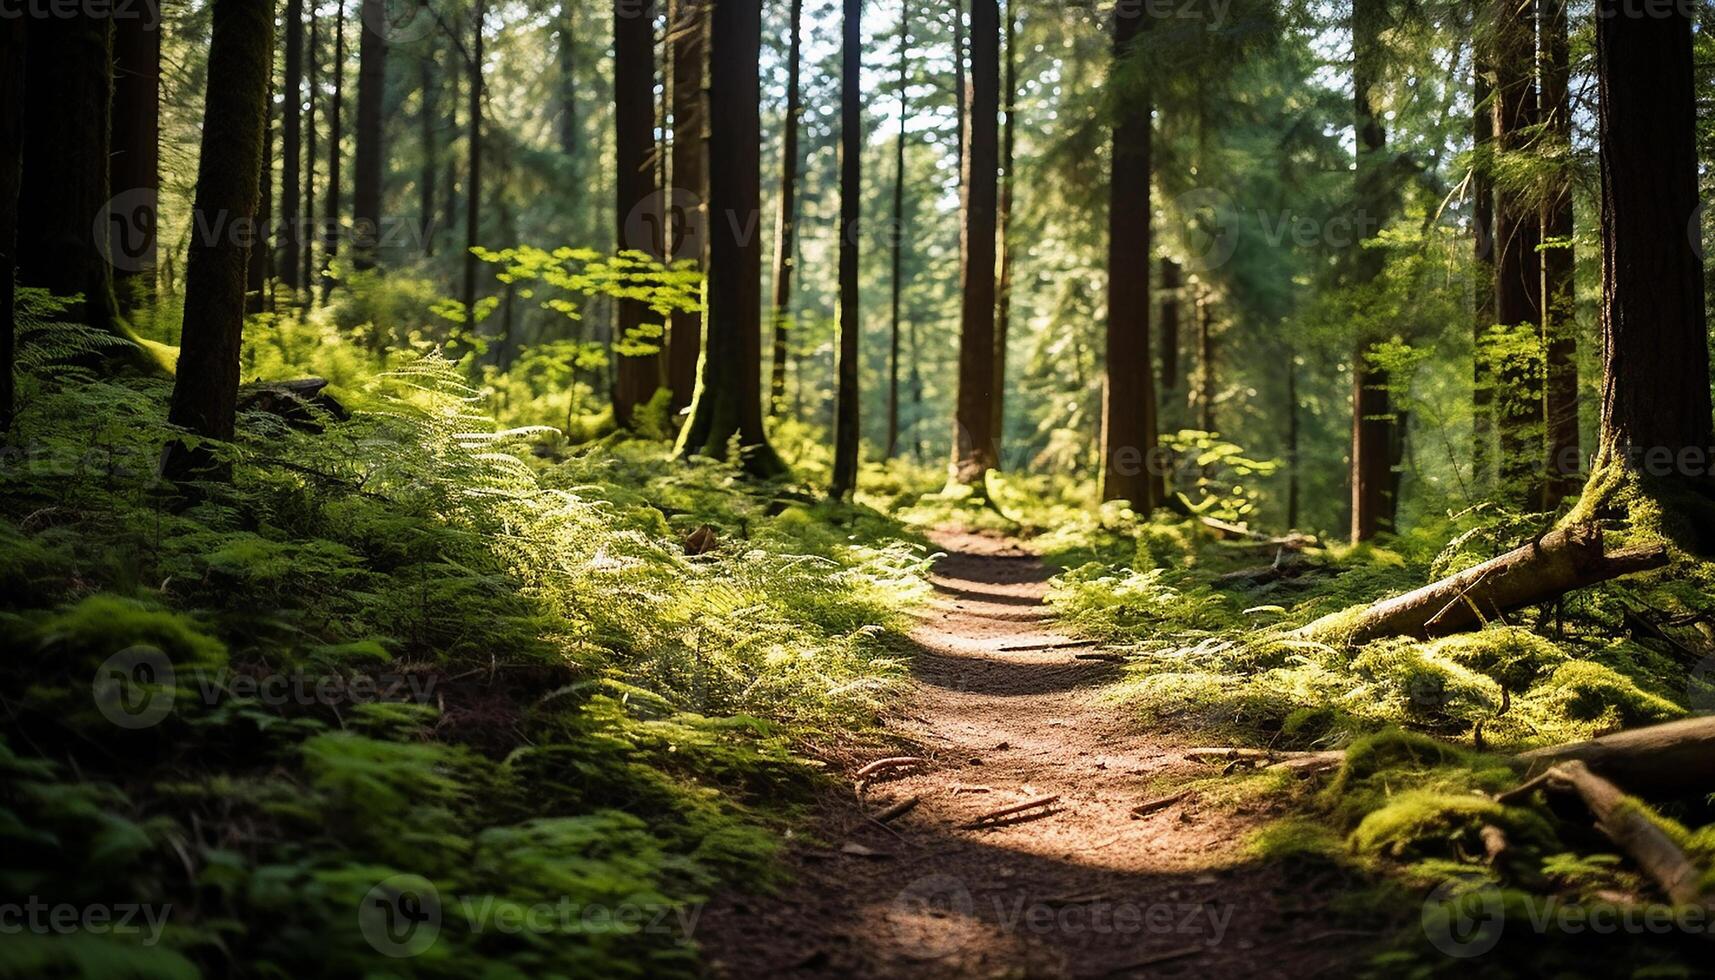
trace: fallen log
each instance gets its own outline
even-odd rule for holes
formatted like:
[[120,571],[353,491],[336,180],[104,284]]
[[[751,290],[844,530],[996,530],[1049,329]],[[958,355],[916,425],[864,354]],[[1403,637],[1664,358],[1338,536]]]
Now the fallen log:
[[1618,788],[1593,772],[1583,762],[1574,760],[1557,766],[1547,774],[1549,785],[1569,788],[1580,797],[1595,817],[1597,827],[1634,861],[1674,904],[1687,905],[1698,902],[1701,896],[1701,873],[1679,846],[1636,805],[1627,801]]
[[1349,612],[1333,613],[1298,630],[1304,636],[1337,634],[1354,644],[1389,636],[1404,635],[1426,638],[1472,629],[1514,610],[1548,601],[1565,593],[1627,574],[1663,567],[1669,560],[1664,546],[1626,549],[1609,553],[1604,550],[1601,528],[1593,524],[1576,524],[1550,532],[1510,552],[1403,595],[1380,602],[1353,618]]
[[1615,733],[1590,740],[1533,750],[1514,757],[1526,777],[1536,777],[1557,766],[1576,760],[1635,794],[1649,797],[1703,795],[1715,790],[1715,717],[1699,717]]
[[312,432],[321,432],[323,416],[339,421],[348,420],[350,416],[344,406],[324,390],[329,383],[326,379],[310,377],[283,381],[252,382],[241,387],[237,396],[236,407],[239,412],[258,411],[277,416],[293,427]]

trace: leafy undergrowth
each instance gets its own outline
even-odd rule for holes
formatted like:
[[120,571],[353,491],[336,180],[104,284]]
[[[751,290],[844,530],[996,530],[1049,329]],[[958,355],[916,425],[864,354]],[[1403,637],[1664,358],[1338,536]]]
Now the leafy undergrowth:
[[[613,441],[577,449],[538,429],[500,431],[455,367],[435,357],[396,359],[392,370],[338,390],[350,419],[242,413],[230,481],[176,497],[153,476],[166,439],[164,382],[103,378],[44,359],[22,378],[21,411],[0,479],[0,681],[6,709],[0,724],[0,838],[7,855],[0,891],[53,908],[132,910],[124,928],[33,929],[0,937],[0,975],[196,975],[647,976],[695,972],[695,903],[724,881],[767,882],[779,839],[819,775],[805,751],[861,732],[902,671],[888,637],[925,589],[926,551],[906,529],[868,508],[827,505],[785,486],[756,486],[720,464],[671,462],[660,443]],[[24,340],[40,349],[76,350],[79,330],[36,323]]]
[[[1322,616],[1368,605],[1504,552],[1547,520],[1482,509],[1414,534],[1358,547],[1309,545],[1300,554],[1255,540],[1219,540],[1199,521],[1162,518],[1151,523],[1112,508],[1039,539],[1065,566],[1048,600],[1069,627],[1124,651],[1130,667],[1112,697],[1139,712],[1146,723],[1192,744],[1346,751],[1340,769],[1312,780],[1277,771],[1226,776],[1286,802],[1293,817],[1269,826],[1252,845],[1259,857],[1343,878],[1354,923],[1392,939],[1375,964],[1379,973],[1513,975],[1528,968],[1578,975],[1596,961],[1665,976],[1695,975],[1707,960],[1708,915],[1670,909],[1649,879],[1596,830],[1581,803],[1539,796],[1507,806],[1493,798],[1521,780],[1508,756],[1520,751],[1683,717],[1715,707],[1707,624],[1715,610],[1715,567],[1679,552],[1671,569],[1569,594],[1557,604],[1486,624],[1481,631],[1432,640],[1382,639],[1355,647],[1297,630]],[[1703,869],[1715,868],[1715,803],[1698,792],[1690,799],[1638,801]],[[1482,828],[1499,828],[1511,846],[1504,863],[1488,862]],[[1265,571],[1279,562],[1289,574]]]

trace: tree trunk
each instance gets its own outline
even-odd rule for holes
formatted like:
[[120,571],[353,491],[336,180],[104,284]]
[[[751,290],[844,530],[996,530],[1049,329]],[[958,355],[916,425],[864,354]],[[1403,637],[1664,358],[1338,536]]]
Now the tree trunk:
[[354,168],[352,253],[354,268],[361,270],[375,268],[380,238],[385,126],[385,92],[387,72],[388,39],[370,25],[383,23],[386,17],[386,0],[361,0],[364,12],[359,57],[359,73]]
[[1514,610],[1553,599],[1567,592],[1620,576],[1661,567],[1669,561],[1664,548],[1641,548],[1605,553],[1600,526],[1592,524],[1573,524],[1545,535],[1510,552],[1406,594],[1374,604],[1354,619],[1346,612],[1336,613],[1303,627],[1304,635],[1334,635],[1354,645],[1397,634],[1426,638],[1475,629]]
[[[1114,129],[1109,214],[1107,354],[1102,427],[1102,499],[1126,499],[1138,513],[1149,513],[1164,496],[1156,459],[1155,400],[1149,331],[1151,243],[1152,95],[1146,91],[1123,92]],[[1128,57],[1137,38],[1152,25],[1142,5],[1120,5],[1114,15],[1114,72]]]
[[[223,216],[256,214],[273,40],[273,5],[265,0],[216,0],[208,56],[208,82],[193,218],[198,227],[217,227]],[[248,246],[242,236],[193,237],[187,256],[182,343],[168,421],[207,439],[231,441],[234,431]],[[176,482],[217,475],[209,447],[170,442],[162,460],[163,475]]]
[[1014,194],[1016,100],[1018,96],[1016,46],[1017,23],[1013,0],[1005,0],[1005,48],[1002,147],[1002,180],[997,219],[1000,256],[995,340],[994,415],[992,425],[998,466],[1003,457],[1005,425],[1006,381],[1013,278],[1013,254],[1010,241],[1010,231]]
[[280,224],[277,230],[278,253],[275,270],[279,284],[290,292],[292,304],[296,305],[300,260],[300,216],[303,83],[303,0],[286,0],[284,19],[284,82],[282,106],[283,118],[281,154],[280,207]]
[[444,171],[444,195],[442,217],[434,230],[438,232],[443,230],[450,235],[458,224],[457,159],[454,146],[459,128],[457,119],[460,90],[460,73],[450,72],[446,75],[447,93],[445,127],[449,134],[442,152]]
[[1490,329],[1497,323],[1495,306],[1494,191],[1491,173],[1492,161],[1486,157],[1494,145],[1493,65],[1486,55],[1486,45],[1479,38],[1474,73],[1473,96],[1473,142],[1479,157],[1472,175],[1475,300],[1473,324],[1473,437],[1472,460],[1473,484],[1477,491],[1489,486],[1494,477],[1494,373],[1486,339]]
[[1288,486],[1286,525],[1288,531],[1294,530],[1299,526],[1300,508],[1299,447],[1300,429],[1298,416],[1297,367],[1295,352],[1289,349],[1286,353],[1286,398],[1287,426],[1286,455]]
[[[1542,211],[1542,233],[1547,244],[1542,253],[1542,329],[1545,354],[1545,416],[1548,472],[1544,487],[1544,506],[1551,509],[1578,492],[1580,457],[1574,252],[1570,241],[1575,229],[1570,173],[1565,180],[1555,181],[1555,191]],[[1567,0],[1537,0],[1541,18],[1541,106],[1552,145],[1570,158],[1571,142]]]
[[727,458],[729,445],[736,435],[743,467],[754,476],[783,476],[787,469],[768,443],[762,422],[761,383],[761,250],[756,230],[760,201],[760,98],[761,0],[719,0],[710,13],[708,270],[705,348],[690,419],[679,439],[680,454]]
[[1000,20],[997,0],[971,0],[971,63],[966,115],[968,149],[964,157],[961,283],[962,305],[955,426],[951,470],[952,479],[961,485],[981,487],[988,471],[997,465],[993,434],[996,238],[999,157],[998,142]]
[[[1500,440],[1501,492],[1518,504],[1532,510],[1542,504],[1543,394],[1540,367],[1534,357],[1515,354],[1499,365],[1497,418]],[[1540,242],[1543,236],[1537,210],[1518,192],[1502,186],[1496,194],[1496,323],[1537,336],[1542,322]],[[1521,153],[1528,149],[1529,131],[1538,124],[1537,88],[1532,70],[1535,58],[1532,6],[1529,0],[1499,0],[1496,28],[1495,142],[1500,152]]]
[[967,74],[967,41],[965,31],[965,0],[953,0],[950,11],[953,19],[953,42],[955,91],[954,96],[957,113],[957,130],[956,164],[962,193],[969,139],[969,82]]
[[252,217],[255,235],[248,259],[246,313],[259,313],[271,307],[268,294],[274,250],[271,239],[273,163],[272,105],[274,100],[272,59],[269,66],[268,107],[265,112],[259,182],[258,210]]
[[419,135],[421,156],[419,182],[419,231],[423,253],[427,256],[433,256],[438,202],[441,149],[438,144],[437,131],[441,124],[436,65],[432,53],[426,53],[419,60]]
[[[1353,416],[1351,466],[1352,509],[1351,538],[1356,543],[1393,529],[1397,507],[1392,470],[1395,439],[1387,373],[1376,366],[1370,356],[1375,338],[1361,338],[1353,362]],[[1385,132],[1374,94],[1385,55],[1380,36],[1387,9],[1379,0],[1354,0],[1352,19],[1355,127],[1357,136],[1356,201],[1366,232],[1372,223],[1379,231],[1388,208],[1390,194]],[[1361,286],[1375,281],[1383,270],[1384,254],[1356,245],[1351,263],[1351,284]]]
[[317,110],[319,83],[318,21],[315,4],[308,6],[305,56],[307,87],[306,114],[304,128],[303,199],[303,216],[301,223],[302,274],[300,280],[303,286],[306,306],[312,304],[315,293],[314,258],[314,245],[318,236],[312,232],[317,226],[315,203],[315,176],[318,153]]
[[1199,425],[1203,432],[1212,433],[1216,431],[1215,401],[1218,388],[1217,355],[1217,346],[1213,328],[1212,301],[1204,291],[1200,291],[1195,306],[1198,328],[1199,404]]
[[771,314],[773,329],[772,368],[770,390],[770,413],[777,417],[785,412],[785,386],[790,320],[789,312],[798,216],[796,197],[799,161],[799,128],[802,111],[801,84],[802,0],[792,0],[788,62],[787,103],[784,124],[782,168],[774,244],[773,292]]
[[1712,444],[1708,343],[1702,269],[1692,222],[1699,209],[1695,136],[1696,116],[1691,22],[1683,10],[1659,17],[1628,16],[1620,0],[1598,0],[1597,35],[1602,206],[1604,367],[1597,469],[1613,468],[1699,488],[1707,487]]
[[22,177],[23,132],[23,113],[28,95],[25,85],[25,26],[22,18],[8,18],[0,22],[0,88],[12,94],[0,100],[0,432],[10,433],[15,410],[16,330],[15,298],[19,191]]
[[905,161],[906,136],[908,119],[909,51],[910,2],[905,0],[902,4],[899,41],[899,74],[898,97],[900,105],[899,129],[895,150],[895,177],[892,202],[892,222],[890,230],[891,274],[891,316],[887,437],[884,459],[891,460],[897,455],[900,427],[900,374],[903,274]]
[[479,333],[476,317],[478,294],[479,260],[474,251],[479,245],[482,183],[482,100],[484,85],[483,67],[486,0],[475,0],[472,11],[471,57],[468,64],[467,145],[467,173],[465,235],[465,246],[462,257],[463,271],[463,287],[462,296],[467,317],[466,328],[471,337]]
[[1162,296],[1161,309],[1161,386],[1163,390],[1163,401],[1171,401],[1173,392],[1178,389],[1180,378],[1180,292],[1182,285],[1181,267],[1172,258],[1162,257],[1160,264],[1160,272]]
[[[323,256],[320,288],[324,305],[330,295],[335,282],[330,270],[338,253],[341,234],[343,115],[346,46],[345,0],[337,0],[335,26],[335,50],[333,62],[334,81],[329,112],[328,178],[323,235]],[[432,174],[432,167],[426,167],[427,171]]]
[[[96,215],[106,215],[108,226],[125,225],[124,234],[131,234],[131,226],[150,219],[111,199],[108,170],[112,68],[111,19],[104,13],[81,13],[70,16],[31,19],[26,29],[26,90],[39,94],[25,103],[22,182],[18,202],[18,279],[21,284],[43,287],[60,296],[83,295],[82,308],[71,315],[93,327],[131,338],[117,307],[105,234],[98,241]],[[148,359],[133,355],[130,363],[147,368]]]
[[835,445],[830,496],[837,500],[846,498],[855,490],[860,450],[858,357],[861,331],[859,283],[860,243],[858,239],[861,210],[863,132],[861,82],[863,37],[861,32],[862,0],[843,0],[842,44],[839,257],[839,302]]
[[115,277],[115,291],[122,310],[153,302],[158,262],[158,231],[161,31],[158,17],[114,17],[114,74],[110,191],[114,196],[129,195],[144,212],[128,223],[131,235],[119,234],[120,225],[110,225],[108,246]]
[[[705,218],[703,208],[707,196],[705,78],[707,18],[705,0],[670,0],[668,20],[672,44],[671,102],[673,115],[672,188],[668,196],[668,214],[674,234],[667,247],[670,259],[694,259],[699,268],[707,266],[703,251]],[[692,400],[701,345],[702,314],[699,310],[674,312],[667,347],[667,381],[671,393],[670,410],[675,421]]]
[[576,52],[575,48],[577,1],[563,0],[559,9],[559,34],[557,46],[558,91],[560,115],[557,131],[560,151],[571,161],[575,161],[579,150],[581,135],[577,103]]
[[[616,224],[618,247],[659,257],[664,229],[659,226],[657,171],[655,167],[655,101],[654,0],[614,0],[614,120],[616,148]],[[611,397],[616,423],[630,428],[636,408],[646,404],[663,382],[659,338],[641,335],[649,312],[647,304],[634,298],[618,300],[612,351],[614,370]],[[657,349],[654,353],[630,353],[637,346]]]

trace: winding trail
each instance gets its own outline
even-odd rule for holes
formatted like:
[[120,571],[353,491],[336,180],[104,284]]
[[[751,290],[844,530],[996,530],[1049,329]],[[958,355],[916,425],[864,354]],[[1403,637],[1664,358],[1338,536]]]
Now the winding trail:
[[[786,976],[955,977],[1308,976],[1361,959],[1360,938],[1345,936],[1324,909],[1339,883],[1292,878],[1292,869],[1245,863],[1244,840],[1263,815],[1189,796],[1135,819],[1131,808],[1160,798],[1159,783],[1196,771],[1163,741],[1137,730],[1124,709],[1102,695],[1120,670],[1056,632],[1043,598],[1050,573],[1035,556],[1008,541],[945,531],[932,536],[945,555],[933,570],[937,597],[911,639],[915,646],[914,690],[885,722],[927,764],[873,776],[861,810],[854,793],[826,801],[816,844],[797,847],[789,858],[795,878],[778,895],[721,895],[706,910],[696,933],[714,973],[737,978]],[[969,825],[991,811],[1052,795],[1058,802],[972,830]],[[864,816],[914,796],[919,804],[884,828]]]

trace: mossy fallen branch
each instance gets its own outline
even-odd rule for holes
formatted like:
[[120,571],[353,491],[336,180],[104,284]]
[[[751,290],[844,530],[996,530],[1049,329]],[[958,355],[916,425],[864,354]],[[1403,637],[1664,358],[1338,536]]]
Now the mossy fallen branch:
[[1319,618],[1298,632],[1303,636],[1341,639],[1354,645],[1398,634],[1428,639],[1476,628],[1511,611],[1551,600],[1565,593],[1620,576],[1666,566],[1670,557],[1662,545],[1605,552],[1601,529],[1593,524],[1580,524],[1554,530],[1510,552],[1400,596],[1385,600],[1355,614],[1349,610]]

